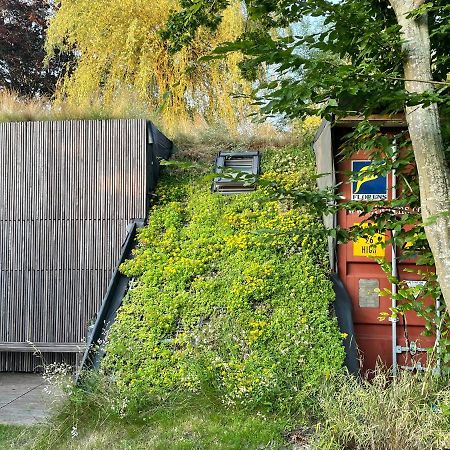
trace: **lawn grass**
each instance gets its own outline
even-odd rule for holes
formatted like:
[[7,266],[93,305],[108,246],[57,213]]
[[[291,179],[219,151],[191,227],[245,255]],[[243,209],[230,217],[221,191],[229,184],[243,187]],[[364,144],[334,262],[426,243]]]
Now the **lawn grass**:
[[35,432],[36,427],[31,427],[11,425],[4,425],[0,424],[0,450],[13,449],[22,449],[26,448],[31,436]]
[[171,449],[175,450],[194,449],[249,449],[282,448],[285,443],[283,436],[283,427],[281,423],[273,423],[256,416],[246,416],[238,414],[225,414],[221,412],[201,411],[183,411],[178,415],[161,414],[146,425],[138,425],[126,424],[122,426],[109,424],[102,430],[82,430],[79,436],[69,442],[62,442],[58,448],[77,449],[151,449],[160,450]]
[[285,431],[288,427],[287,421],[279,417],[234,410],[203,400],[196,401],[192,399],[175,405],[163,406],[138,416],[123,418],[110,414],[104,409],[96,411],[90,418],[83,415],[60,413],[37,433],[35,437],[27,442],[24,447],[4,447],[7,448],[23,448],[39,450],[48,449],[63,450],[164,450],[213,449],[217,450],[248,449],[288,449]]

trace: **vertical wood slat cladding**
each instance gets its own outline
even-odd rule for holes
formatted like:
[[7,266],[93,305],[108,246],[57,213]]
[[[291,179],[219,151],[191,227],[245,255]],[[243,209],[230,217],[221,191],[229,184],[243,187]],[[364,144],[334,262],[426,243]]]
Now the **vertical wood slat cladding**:
[[[109,120],[105,121],[81,121],[0,123],[0,342],[28,342],[80,343],[84,339],[88,323],[96,314],[119,256],[127,225],[134,218],[144,218],[146,214],[147,180],[147,122],[143,120]],[[0,370],[32,370],[37,361],[29,354],[0,353]]]
[[45,365],[56,364],[67,364],[73,367],[76,365],[77,355],[74,353],[41,353],[39,354],[27,353],[0,352],[0,366],[3,372],[28,372],[41,371]]

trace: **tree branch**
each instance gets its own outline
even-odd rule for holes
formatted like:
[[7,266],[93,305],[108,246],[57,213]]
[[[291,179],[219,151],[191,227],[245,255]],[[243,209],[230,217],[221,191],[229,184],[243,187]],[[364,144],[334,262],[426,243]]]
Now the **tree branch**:
[[413,82],[425,83],[430,84],[441,85],[446,86],[450,86],[450,82],[438,81],[426,80],[412,79],[408,79],[397,77],[392,77],[388,76],[385,78],[398,81]]

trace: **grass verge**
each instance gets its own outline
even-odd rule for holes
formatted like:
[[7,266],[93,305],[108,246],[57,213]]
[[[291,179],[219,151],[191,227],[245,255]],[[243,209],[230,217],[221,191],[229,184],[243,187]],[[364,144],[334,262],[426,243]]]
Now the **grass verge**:
[[318,399],[321,419],[313,440],[316,449],[327,450],[356,449],[373,450],[403,450],[446,449],[450,448],[450,392],[447,377],[439,378],[428,374],[411,374],[405,371],[393,379],[388,371],[377,369],[370,380],[361,380],[351,377],[339,376],[327,383]]
[[156,397],[141,410],[130,413],[125,411],[113,382],[102,376],[90,376],[83,387],[72,387],[65,401],[57,405],[54,415],[47,425],[32,428],[0,426],[0,449],[49,450],[141,450],[220,449],[339,450],[413,450],[450,448],[450,391],[446,379],[405,373],[393,380],[388,372],[379,370],[370,380],[362,380],[345,375],[329,378],[312,400],[315,406],[306,411],[309,422],[305,421],[305,410],[297,413],[269,413],[260,408],[251,410],[223,405],[212,391],[194,395],[179,391],[164,399]]
[[0,424],[0,450],[13,449],[22,449],[26,448],[30,440],[32,434],[36,429],[36,427],[31,427]]
[[28,442],[28,448],[36,450],[64,449],[71,450],[132,450],[149,449],[153,450],[216,449],[283,449],[286,443],[285,432],[288,423],[280,417],[269,416],[259,413],[249,414],[241,410],[229,409],[209,398],[189,396],[178,396],[147,409],[131,417],[113,413],[109,407],[111,400],[104,391],[96,390],[94,395],[75,390],[71,398],[58,412],[46,427],[42,428],[35,438]]

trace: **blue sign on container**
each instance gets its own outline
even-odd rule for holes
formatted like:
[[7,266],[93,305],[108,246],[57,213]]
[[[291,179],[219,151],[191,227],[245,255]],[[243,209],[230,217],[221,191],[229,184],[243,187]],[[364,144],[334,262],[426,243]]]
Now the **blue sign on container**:
[[[352,182],[352,200],[366,200],[364,201],[373,200],[388,200],[387,189],[387,176],[380,176],[368,175],[365,177],[360,177],[358,181]],[[352,171],[361,173],[367,171],[367,168],[371,165],[371,161],[356,161],[352,161]]]

